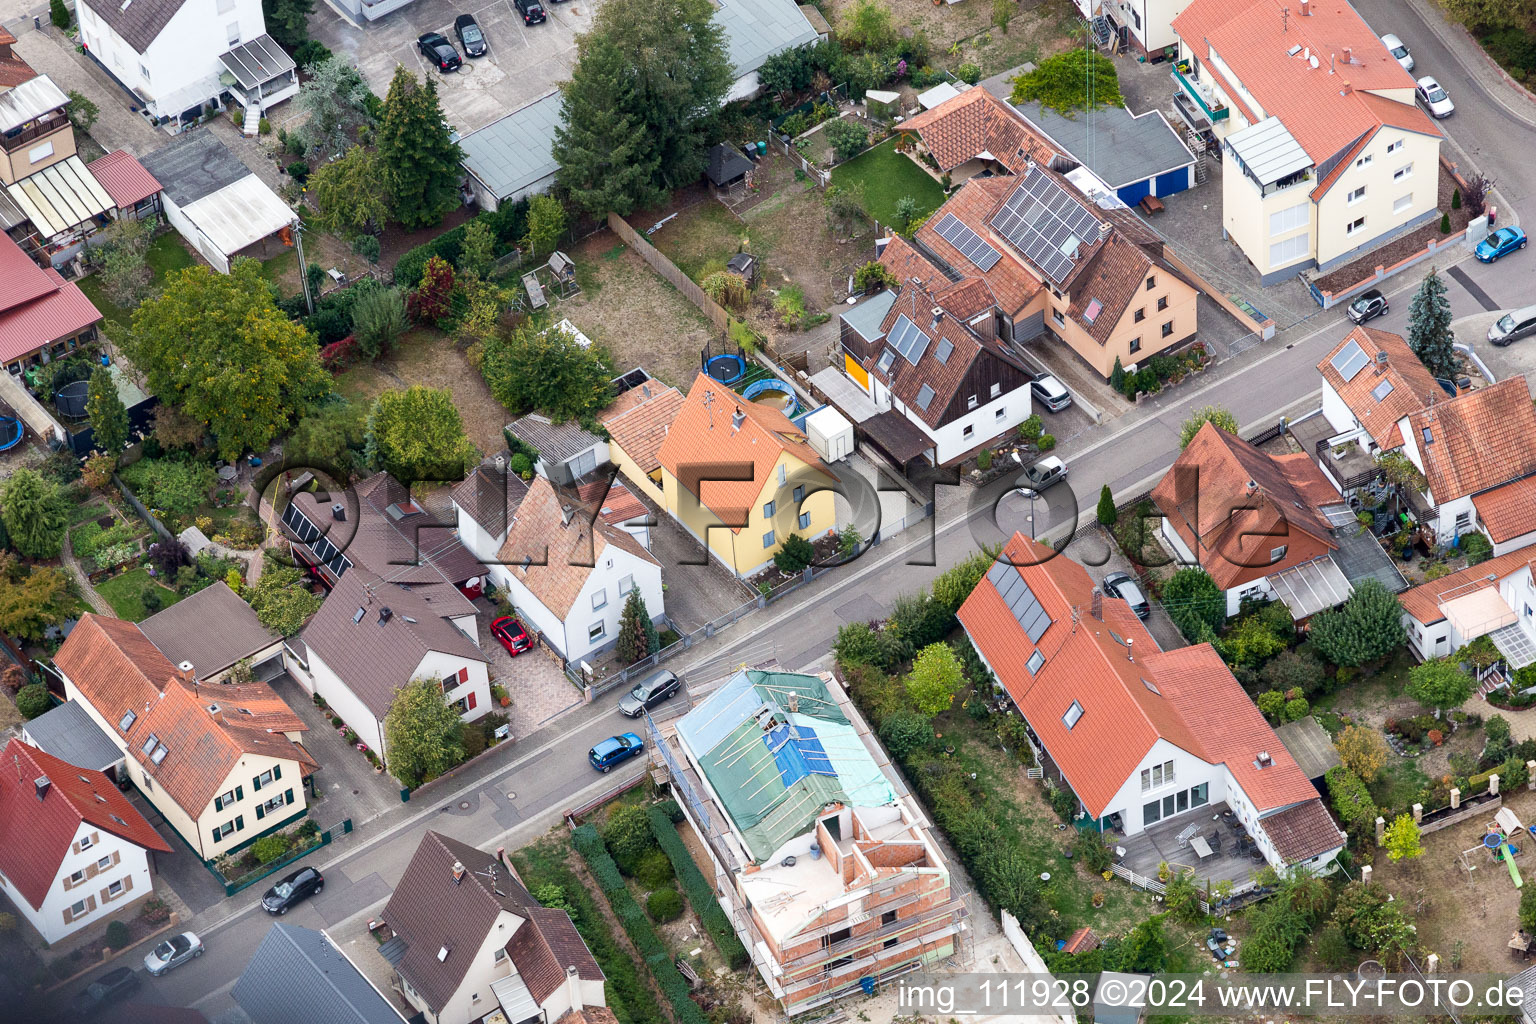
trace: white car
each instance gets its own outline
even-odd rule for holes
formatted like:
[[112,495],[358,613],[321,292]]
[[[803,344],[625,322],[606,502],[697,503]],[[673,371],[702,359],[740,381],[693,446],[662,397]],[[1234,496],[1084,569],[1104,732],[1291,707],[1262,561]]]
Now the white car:
[[1398,62],[1405,71],[1412,72],[1415,66],[1415,61],[1405,45],[1396,35],[1391,33],[1381,36],[1381,41],[1390,53]]
[[1454,105],[1446,92],[1432,75],[1417,79],[1416,88],[1416,95],[1419,101],[1434,118],[1441,119],[1454,114]]

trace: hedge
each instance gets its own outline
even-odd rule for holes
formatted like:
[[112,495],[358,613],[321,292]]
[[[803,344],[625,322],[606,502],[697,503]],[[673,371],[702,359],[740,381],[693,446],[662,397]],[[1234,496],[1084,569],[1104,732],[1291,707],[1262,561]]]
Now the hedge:
[[[460,225],[408,251],[396,261],[393,275],[394,284],[413,290],[419,284],[426,264],[432,256],[441,256],[450,263],[457,265],[466,225]],[[486,218],[495,235],[497,257],[509,252],[526,233],[528,204],[526,199],[499,209],[493,213],[481,213],[480,218]]]
[[671,1004],[678,1024],[708,1024],[708,1019],[699,1005],[692,1000],[688,984],[676,967],[669,951],[656,932],[649,918],[632,897],[595,827],[587,823],[574,831],[574,844],[604,891],[612,908],[640,955],[651,969],[653,976]]
[[711,886],[697,866],[674,826],[665,805],[652,805],[647,811],[653,834],[670,861],[690,905],[699,916],[716,949],[733,970],[743,969],[750,962],[747,952],[737,935],[728,916],[720,905]]
[[1358,838],[1372,834],[1375,819],[1379,813],[1364,782],[1345,766],[1335,766],[1327,771],[1325,777],[1334,809],[1349,830]]

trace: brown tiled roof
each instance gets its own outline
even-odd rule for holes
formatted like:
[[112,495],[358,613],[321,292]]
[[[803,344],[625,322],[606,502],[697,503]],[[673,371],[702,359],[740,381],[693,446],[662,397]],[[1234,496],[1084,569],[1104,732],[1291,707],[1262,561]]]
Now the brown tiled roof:
[[55,664],[79,689],[83,697],[109,722],[115,722],[131,709],[142,716],[146,705],[177,672],[174,666],[134,623],[88,613],[81,618],[54,658]]
[[[535,1000],[542,1002],[565,980],[567,966],[574,966],[582,980],[601,981],[605,978],[564,911],[542,908],[515,877],[491,855],[434,831],[427,831],[381,915],[408,947],[396,968],[425,999],[433,1013],[438,1014],[463,983],[470,964],[503,911],[522,919],[509,939],[506,947]],[[454,881],[455,864],[465,869],[461,879]]]
[[608,526],[619,527],[650,514],[649,510],[628,488],[623,482],[615,477],[612,481],[601,480],[581,485],[577,489],[578,498],[588,510],[589,514],[598,516]]
[[[1019,179],[1011,176],[984,178],[973,178],[963,184],[947,202],[926,221],[916,234],[916,241],[962,274],[984,279],[1002,311],[1011,317],[1017,317],[1042,289],[1041,280],[1013,255],[1013,251],[995,237],[987,222]],[[980,236],[993,244],[1004,257],[985,272],[968,260],[934,229],[944,214],[953,214]]]
[[505,532],[508,519],[527,492],[527,484],[519,477],[507,469],[507,452],[500,454],[500,467],[494,462],[481,463],[462,481],[452,489],[452,501],[469,515],[483,529],[493,537],[501,537]]
[[1532,562],[1533,552],[1527,548],[1505,553],[1435,580],[1411,587],[1398,595],[1399,602],[1406,613],[1422,624],[1431,624],[1445,619],[1440,607],[1442,596],[1454,592],[1459,597],[1485,587],[1496,586],[1501,579]]
[[509,424],[506,429],[538,452],[541,461],[560,464],[603,442],[602,438],[590,433],[573,420],[557,424],[542,414],[530,413]]
[[985,152],[1011,171],[1018,172],[1028,156],[1047,164],[1058,155],[1048,142],[1031,131],[1021,117],[1003,101],[981,88],[972,88],[930,110],[918,114],[900,126],[900,130],[916,132],[942,171],[949,171]]
[[[657,455],[661,466],[735,534],[746,524],[748,511],[763,493],[781,453],[786,453],[836,482],[837,477],[813,449],[803,433],[778,410],[747,400],[702,372],[696,378]],[[724,474],[717,470],[733,464],[749,464],[753,471],[749,480],[711,480]],[[733,415],[739,411],[744,418],[740,429],[733,427]],[[712,404],[706,405],[704,395],[713,394]]]
[[1299,547],[1274,564],[1267,564],[1267,552],[1283,543],[1294,528],[1333,549],[1338,546],[1317,507],[1341,499],[1305,452],[1273,457],[1207,422],[1152,491],[1151,497],[1218,585],[1224,590],[1252,576],[1256,567],[1262,567],[1261,575],[1273,574],[1313,556]]
[[35,77],[36,73],[24,59],[14,53],[13,46],[16,41],[15,37],[0,27],[0,89],[13,88]]
[[1501,543],[1536,530],[1536,476],[1531,476],[1477,495],[1473,499],[1479,522],[1495,543]]
[[1069,937],[1062,949],[1063,953],[1075,953],[1098,948],[1101,942],[1091,928],[1085,926],[1080,928]]
[[220,721],[237,728],[252,728],[284,733],[308,731],[308,726],[266,682],[253,681],[248,683],[191,684],[191,690],[198,701],[205,705],[218,705],[220,711],[215,717]]
[[[1409,414],[1410,430],[1434,501],[1438,504],[1489,489],[1536,472],[1536,412],[1525,377],[1518,375]],[[1430,431],[1430,440],[1425,440],[1425,430]]]
[[[425,655],[434,651],[475,662],[487,661],[477,644],[450,620],[465,613],[460,603],[474,606],[453,589],[460,602],[443,602],[441,589],[423,588],[379,579],[356,567],[344,573],[302,635],[311,656],[318,655],[382,723],[397,690],[411,682]],[[381,611],[388,608],[392,614],[380,625]],[[365,611],[361,619],[355,621],[358,610]]]
[[620,448],[645,474],[660,469],[659,451],[675,418],[683,405],[683,395],[675,388],[653,381],[626,392],[600,414],[600,421],[611,435],[611,444]]
[[[557,617],[564,621],[593,571],[602,563],[603,552],[611,545],[657,565],[655,558],[630,534],[600,519],[594,526],[593,513],[582,505],[578,494],[559,492],[546,478],[536,477],[518,510],[499,555],[500,561]],[[563,509],[571,508],[568,520]]]
[[[13,737],[4,750],[0,782],[0,871],[35,909],[40,909],[83,822],[149,850],[171,853],[171,849],[116,786],[100,771],[75,767]],[[36,780],[45,777],[49,784],[41,800],[36,796]]]
[[198,678],[208,678],[274,644],[280,639],[278,634],[262,625],[255,612],[223,582],[219,582],[141,621],[139,628],[174,665],[192,662],[192,670]]
[[[1318,370],[1378,446],[1384,450],[1392,450],[1403,444],[1399,423],[1403,417],[1420,410],[1431,400],[1443,400],[1443,393],[1438,384],[1401,336],[1391,332],[1356,325],[1318,364]],[[1333,365],[1332,360],[1352,339],[1372,361],[1347,382]],[[1391,384],[1391,389],[1384,398],[1377,399],[1373,393],[1384,381]],[[1378,359],[1378,353],[1385,353],[1385,361]]]
[[1344,836],[1323,806],[1321,801],[1315,797],[1297,805],[1262,818],[1260,824],[1285,864],[1296,864],[1338,848],[1344,844]]
[[996,307],[996,300],[986,282],[979,278],[966,278],[938,288],[932,293],[936,303],[953,316],[965,321]]
[[130,3],[117,3],[112,0],[85,0],[85,4],[106,24],[125,40],[135,52],[142,55],[188,0],[134,0]]

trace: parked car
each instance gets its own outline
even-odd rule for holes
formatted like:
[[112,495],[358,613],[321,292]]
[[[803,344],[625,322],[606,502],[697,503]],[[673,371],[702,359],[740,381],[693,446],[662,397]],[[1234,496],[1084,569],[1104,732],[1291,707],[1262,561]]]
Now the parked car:
[[493,621],[490,628],[492,634],[513,658],[531,648],[531,639],[525,628],[515,616],[503,616]]
[[1433,76],[1425,76],[1416,81],[1416,96],[1433,118],[1439,119],[1447,117],[1454,113],[1454,105],[1446,92]]
[[1505,346],[1515,341],[1536,333],[1536,304],[1508,312],[1491,326],[1487,336],[1490,343],[1496,346]]
[[1024,470],[1024,477],[1030,487],[1039,492],[1066,479],[1068,472],[1066,465],[1059,457],[1048,456]]
[[1034,399],[1051,412],[1058,412],[1072,405],[1072,398],[1070,393],[1058,378],[1049,373],[1038,373],[1031,378],[1031,391]]
[[515,7],[522,17],[525,25],[531,25],[541,23],[546,20],[546,14],[540,0],[513,0]]
[[601,741],[589,750],[589,761],[596,770],[605,773],[611,771],[613,767],[638,754],[643,750],[644,744],[640,737],[634,733],[624,733]]
[[466,56],[473,58],[483,56],[488,52],[488,43],[474,16],[470,14],[461,14],[455,20],[454,27],[455,33]]
[[70,1006],[73,1016],[82,1017],[93,1014],[109,1003],[117,1001],[136,990],[141,983],[140,975],[131,967],[123,966],[107,972],[84,988],[71,999]]
[[1104,577],[1103,582],[1104,593],[1109,596],[1125,600],[1137,617],[1143,620],[1147,619],[1150,613],[1150,604],[1131,575],[1123,572],[1114,572]]
[[285,915],[291,907],[306,899],[323,891],[324,879],[320,871],[307,866],[289,875],[266,891],[261,900],[261,907],[271,915]]
[[1500,258],[1513,252],[1526,248],[1527,238],[1522,228],[1515,226],[1507,226],[1491,233],[1475,247],[1475,255],[1481,261],[1487,263],[1495,262]]
[[1350,320],[1357,325],[1362,324],[1389,311],[1389,304],[1387,299],[1379,289],[1370,289],[1357,297],[1347,308],[1347,315]]
[[418,48],[426,59],[435,65],[442,74],[458,70],[462,64],[462,60],[450,41],[440,33],[430,32],[418,37]]
[[144,959],[145,970],[152,976],[157,977],[190,960],[201,956],[205,950],[197,935],[188,931],[157,943]]
[[1411,72],[1415,69],[1415,61],[1408,49],[1396,35],[1390,33],[1380,37],[1382,42],[1389,52],[1406,71]]
[[621,713],[628,717],[637,718],[650,708],[676,695],[681,689],[681,684],[675,674],[666,670],[661,670],[640,682],[620,700],[618,707]]

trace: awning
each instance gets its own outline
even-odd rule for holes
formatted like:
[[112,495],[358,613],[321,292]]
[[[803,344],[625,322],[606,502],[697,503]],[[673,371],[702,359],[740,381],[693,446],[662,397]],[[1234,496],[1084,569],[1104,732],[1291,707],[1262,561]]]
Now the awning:
[[1260,185],[1271,185],[1312,166],[1313,160],[1285,127],[1279,118],[1272,117],[1230,135],[1224,141]]
[[379,954],[392,966],[397,966],[403,959],[409,948],[408,944],[404,938],[397,935],[382,943],[378,948]]
[[1536,662],[1536,643],[1528,632],[1517,622],[1512,622],[1488,634],[1495,646],[1504,656],[1506,662],[1511,669],[1519,669]]
[[9,195],[45,237],[51,238],[115,209],[113,199],[89,171],[79,157],[74,155],[6,187]]
[[860,424],[880,414],[880,409],[867,394],[837,368],[828,366],[810,377],[811,383],[826,396],[826,400],[852,422]]
[[539,1015],[539,1006],[525,983],[519,974],[515,973],[491,982],[491,990],[510,1022],[520,1022]]
[[1441,611],[1463,641],[1474,639],[1516,622],[1517,617],[1495,586],[1486,586],[1444,601],[1440,605]]
[[250,90],[295,70],[296,63],[269,35],[263,34],[255,39],[248,41],[221,55],[218,59],[243,88]]
[[224,255],[229,256],[293,224],[298,218],[295,212],[255,174],[250,174],[239,180],[186,206],[182,212]]
[[1279,597],[1289,608],[1294,622],[1299,622],[1321,611],[1335,607],[1347,599],[1353,591],[1348,580],[1330,557],[1319,557],[1266,578]]
[[861,423],[859,427],[876,446],[902,466],[929,453],[936,445],[932,439],[902,414],[892,409],[883,412],[876,416]]

